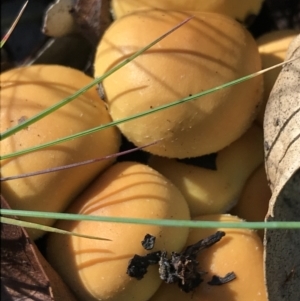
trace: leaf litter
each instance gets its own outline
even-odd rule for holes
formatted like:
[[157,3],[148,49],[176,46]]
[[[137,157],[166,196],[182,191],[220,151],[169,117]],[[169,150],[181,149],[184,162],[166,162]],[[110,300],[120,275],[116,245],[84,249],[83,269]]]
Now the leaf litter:
[[[32,246],[32,243],[26,232],[23,228],[11,225],[1,223],[1,300],[20,300],[26,297],[26,300],[40,300],[47,301],[53,300],[50,288],[50,282],[41,265],[36,255]],[[10,208],[4,198],[1,195],[1,208]]]
[[[217,231],[216,233],[189,246],[183,251],[179,253],[177,252],[172,252],[169,258],[167,251],[155,251],[142,256],[135,254],[128,264],[127,274],[131,277],[141,280],[147,272],[148,266],[158,264],[158,273],[160,278],[167,284],[177,284],[181,290],[187,293],[194,291],[203,281],[203,277],[206,273],[205,271],[201,271],[198,269],[199,263],[197,259],[198,254],[203,250],[213,245],[219,241],[225,236],[225,232],[221,231]],[[229,272],[223,277],[214,274],[212,278],[208,283],[210,285],[220,285],[228,283],[236,278],[235,272]],[[147,250],[149,250],[148,245],[151,244],[151,249],[154,247],[155,237],[147,233],[142,243],[143,247]]]
[[[269,205],[269,209],[265,221],[300,221],[300,59],[298,59],[284,66],[274,86],[269,98],[266,109],[264,123],[265,149],[265,161],[266,171],[272,193]],[[296,301],[300,300],[300,292],[299,288],[300,278],[300,231],[296,229],[292,230],[268,229],[265,232],[264,245],[265,277],[268,293],[269,301]],[[300,34],[293,41],[290,46],[287,53],[286,60],[294,58],[300,57]]]

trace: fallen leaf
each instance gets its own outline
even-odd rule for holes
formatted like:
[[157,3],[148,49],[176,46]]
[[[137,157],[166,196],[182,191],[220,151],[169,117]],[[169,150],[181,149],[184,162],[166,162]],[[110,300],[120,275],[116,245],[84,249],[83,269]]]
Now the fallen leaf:
[[76,3],[73,9],[72,13],[75,21],[84,37],[92,43],[92,45],[96,46],[100,40],[104,32],[111,23],[112,19],[110,11],[110,0],[76,0]]
[[[7,224],[1,223],[1,300],[8,301],[55,301],[76,301],[72,294],[58,275],[52,268],[39,251],[34,243],[29,237],[24,228]],[[1,208],[11,209],[5,199],[1,195]]]
[[[286,59],[299,57],[298,59],[284,66],[273,88],[266,108],[264,124],[265,146],[265,159],[266,171],[272,192],[266,221],[300,221],[300,35],[299,34],[290,46],[287,53]],[[265,279],[267,286],[269,301],[300,301],[300,230],[290,230],[270,229],[265,231],[265,236],[264,240],[265,246]]]
[[72,10],[73,0],[56,0],[55,3],[50,6],[46,12],[43,25],[42,32],[46,35],[53,37],[62,37],[77,31],[76,23],[70,11]]
[[[53,300],[50,290],[50,283],[46,275],[34,255],[30,239],[23,229],[19,227],[6,224],[1,224],[1,300],[40,300],[47,301]],[[9,208],[3,197],[1,195],[1,208]]]

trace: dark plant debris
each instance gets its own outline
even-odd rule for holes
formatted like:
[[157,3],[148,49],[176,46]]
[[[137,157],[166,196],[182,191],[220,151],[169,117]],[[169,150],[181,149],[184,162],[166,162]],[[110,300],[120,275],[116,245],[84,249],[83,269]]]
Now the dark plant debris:
[[[187,293],[191,292],[203,282],[203,276],[206,272],[198,270],[199,263],[197,260],[198,253],[220,241],[226,232],[218,231],[216,233],[189,246],[181,253],[173,252],[169,258],[167,252],[163,251],[157,251],[146,254],[145,256],[135,255],[129,262],[127,273],[130,277],[133,277],[139,280],[143,278],[147,271],[148,265],[158,264],[159,268],[158,269],[160,278],[167,284],[177,283],[181,290]],[[222,277],[214,275],[208,284],[213,285],[221,285],[229,282],[237,278],[233,271]],[[154,247],[155,237],[149,234],[147,234],[142,242],[142,244],[146,250],[149,250],[149,244],[151,249]]]
[[83,36],[94,46],[96,46],[105,31],[111,23],[112,19],[110,11],[110,0],[76,0],[73,9],[70,11]]
[[147,269],[149,265],[157,264],[159,262],[161,255],[162,251],[157,251],[159,252],[154,252],[144,255],[146,256],[141,256],[136,254],[129,262],[127,273],[130,277],[137,278],[135,279],[141,280],[147,272]]
[[234,272],[229,272],[231,273],[227,273],[224,277],[216,276],[218,275],[213,275],[212,279],[208,282],[207,282],[209,285],[216,286],[225,284],[237,278]]
[[152,250],[154,246],[156,238],[156,237],[149,234],[146,234],[144,240],[141,242],[143,247],[144,247],[144,249],[148,250]]

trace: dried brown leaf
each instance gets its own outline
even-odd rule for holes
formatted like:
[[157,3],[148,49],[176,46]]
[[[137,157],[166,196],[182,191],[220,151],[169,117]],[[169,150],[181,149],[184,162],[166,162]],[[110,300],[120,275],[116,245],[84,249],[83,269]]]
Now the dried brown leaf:
[[[264,124],[265,144],[265,158],[266,170],[272,193],[268,213],[266,217],[266,221],[300,221],[300,58],[284,66],[275,84],[270,96],[266,109]],[[300,230],[285,230],[275,229],[273,230],[266,230],[265,237],[265,275],[269,298],[269,301],[300,301]],[[288,51],[286,59],[300,57],[300,34],[291,44]]]
[[[34,243],[29,237],[26,231],[22,228],[17,226],[6,224],[1,224],[1,300],[10,301],[58,301],[77,301],[58,275],[52,268],[39,251]],[[10,209],[8,204],[5,199],[1,195],[1,208]]]
[[[33,252],[31,240],[22,228],[16,226],[5,224],[1,224],[1,300],[36,300],[51,301],[53,297],[50,290],[50,283],[47,277],[36,258]],[[9,208],[3,197],[1,195],[1,208]]]
[[112,20],[110,12],[110,0],[76,0],[76,2],[72,12],[75,21],[84,37],[85,37],[95,46],[97,45],[104,32],[110,24],[111,24]]

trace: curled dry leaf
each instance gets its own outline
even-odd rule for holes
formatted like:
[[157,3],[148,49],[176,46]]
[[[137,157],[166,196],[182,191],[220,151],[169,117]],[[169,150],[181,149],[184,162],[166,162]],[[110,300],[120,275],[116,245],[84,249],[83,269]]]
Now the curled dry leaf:
[[[300,34],[298,35],[291,44],[288,50],[286,60],[292,58],[299,58],[291,63],[285,65],[282,70],[272,90],[266,109],[264,124],[265,144],[265,157],[266,171],[272,192],[272,196],[270,200],[269,209],[266,219],[268,221],[300,221]],[[300,300],[300,292],[299,288],[300,278],[300,230],[285,230],[275,229],[273,230],[266,230],[265,237],[265,275],[269,298],[270,301],[296,301]]]
[[60,37],[76,32],[76,24],[71,12],[74,0],[56,0],[55,3],[50,6],[46,12],[44,20],[43,28],[42,30],[44,34],[53,37]]
[[[29,237],[26,231],[22,228],[17,226],[1,223],[1,300],[10,301],[24,300],[47,301],[76,301],[72,294],[57,274],[41,254],[34,243]],[[1,195],[1,208],[6,209],[11,209],[5,200]]]

